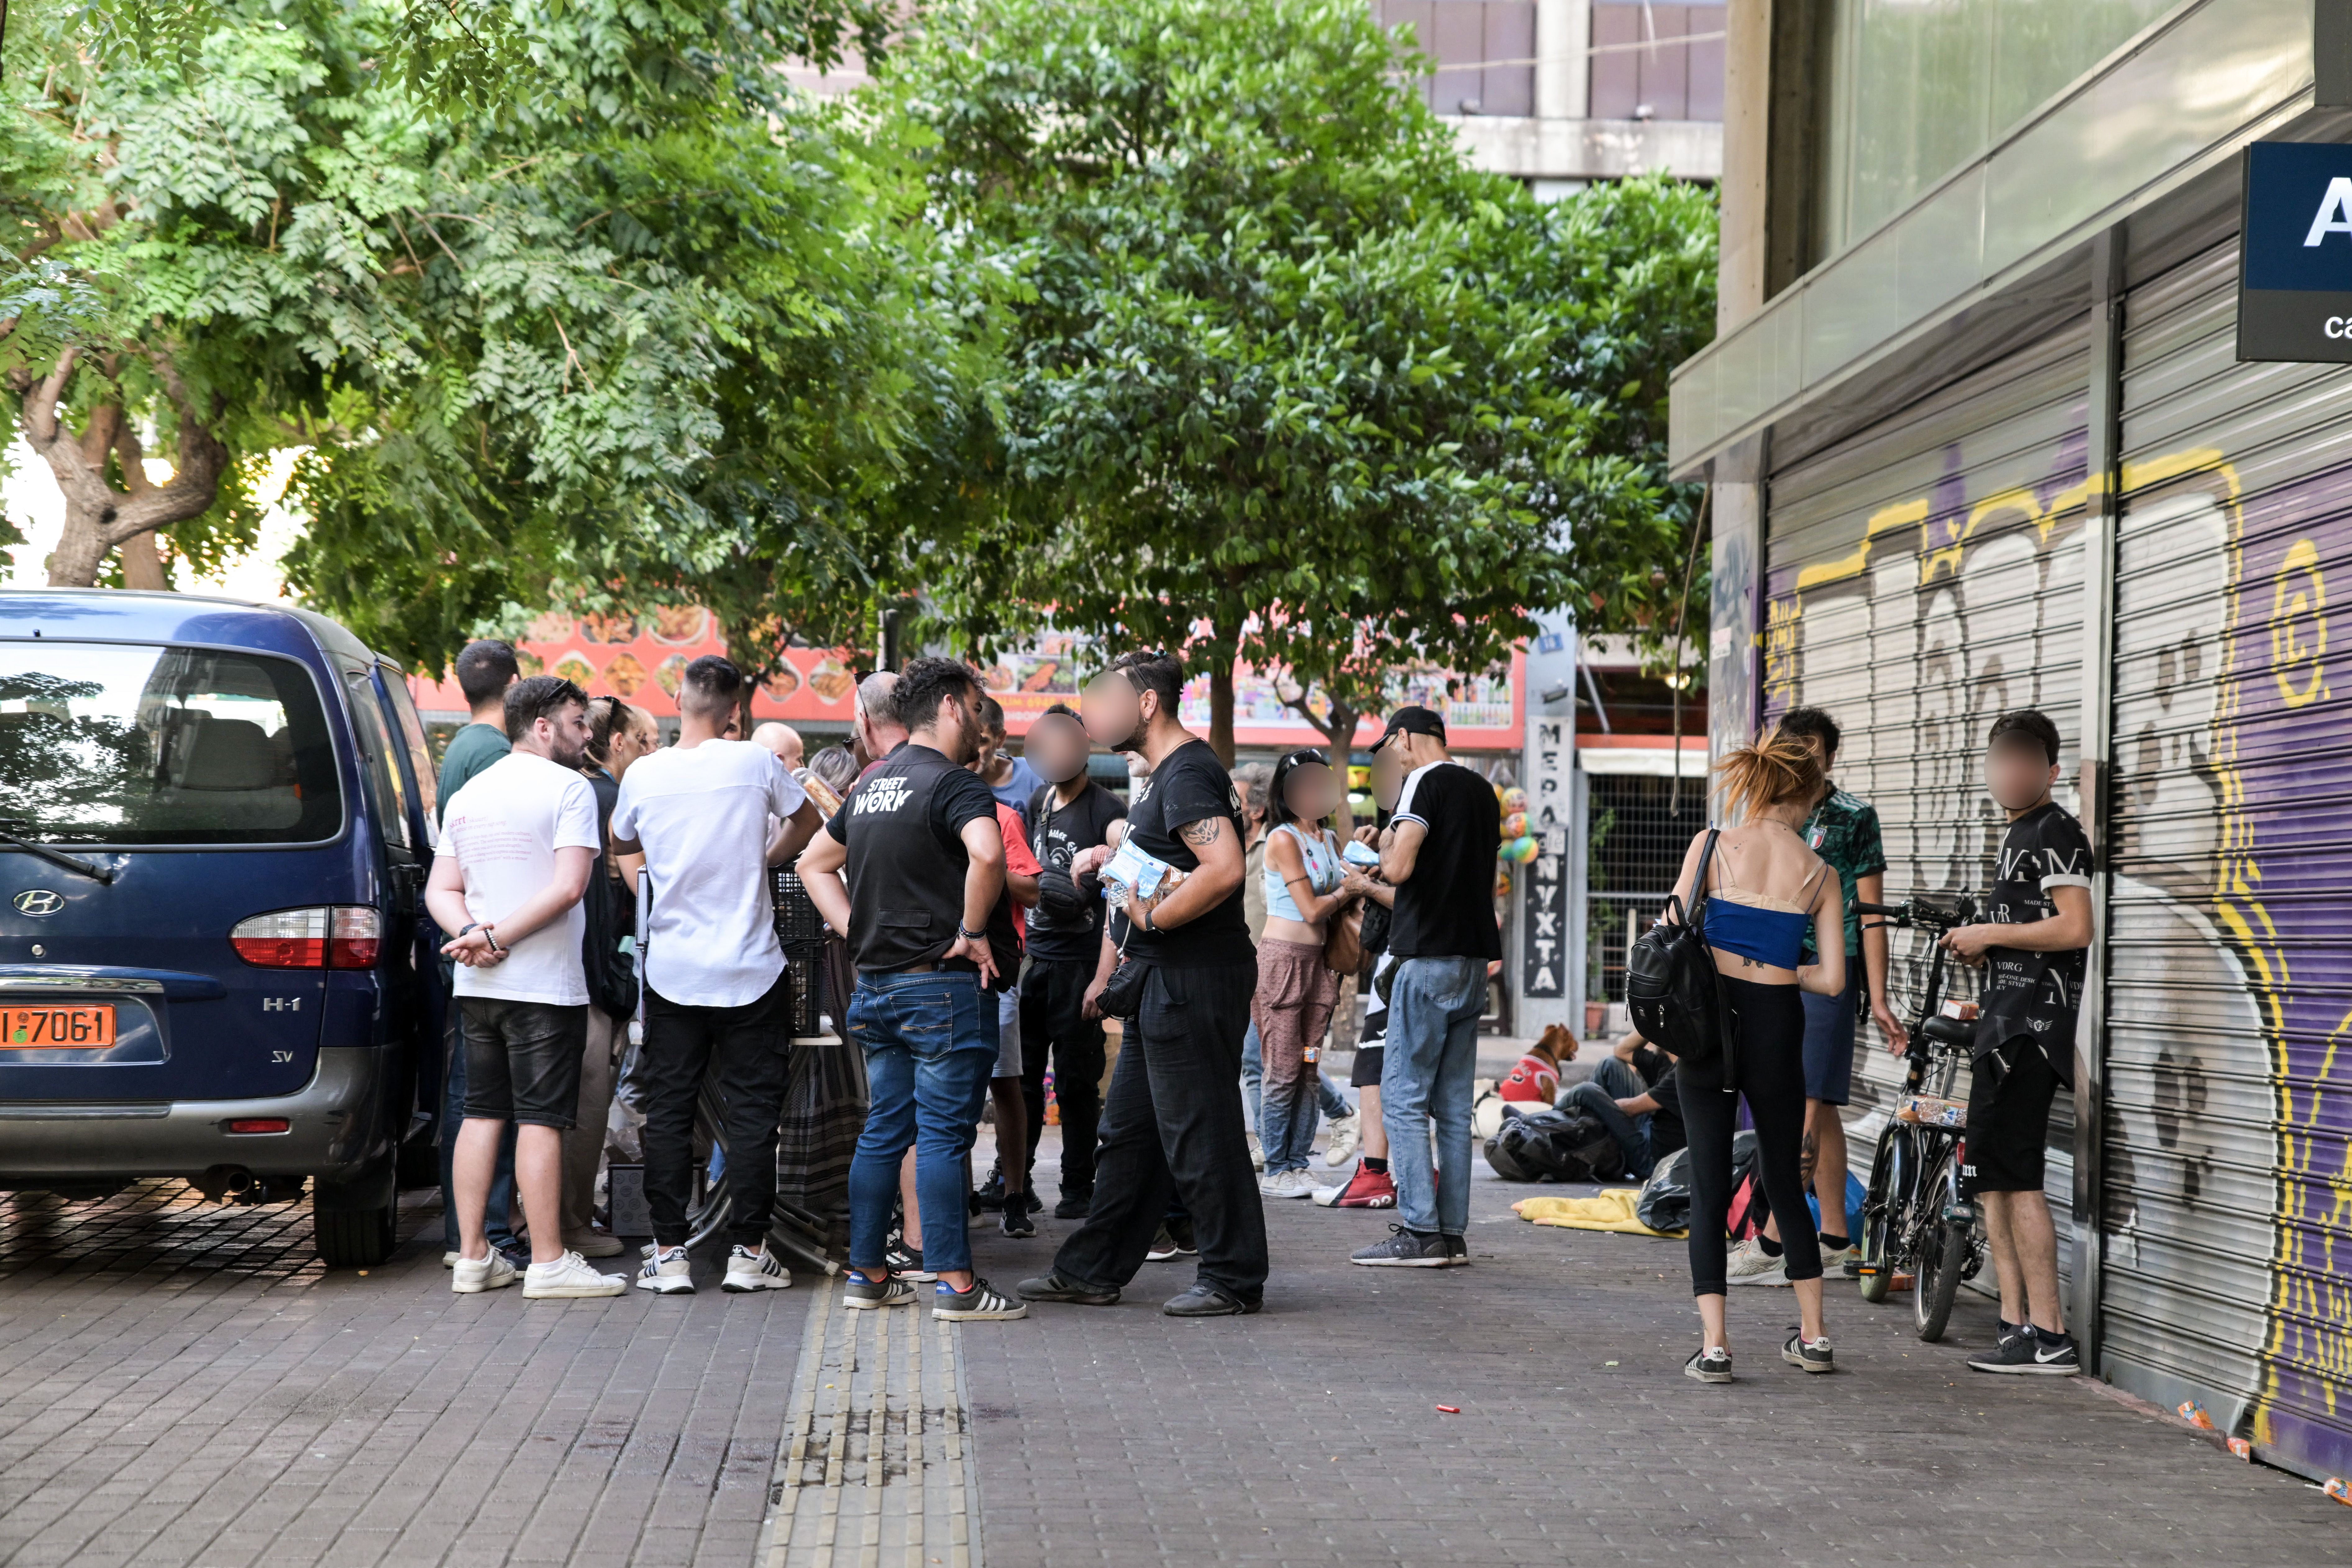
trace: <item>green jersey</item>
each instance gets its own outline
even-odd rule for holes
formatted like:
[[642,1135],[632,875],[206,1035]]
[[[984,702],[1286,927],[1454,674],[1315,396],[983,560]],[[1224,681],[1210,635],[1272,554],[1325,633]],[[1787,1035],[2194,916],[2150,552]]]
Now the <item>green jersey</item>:
[[[1832,784],[1829,795],[1812,811],[1801,830],[1804,842],[1834,869],[1840,880],[1843,903],[1845,952],[1850,962],[1860,962],[1860,918],[1855,909],[1858,878],[1884,873],[1886,867],[1875,808]],[[1803,950],[1809,962],[1818,960],[1809,929]]]

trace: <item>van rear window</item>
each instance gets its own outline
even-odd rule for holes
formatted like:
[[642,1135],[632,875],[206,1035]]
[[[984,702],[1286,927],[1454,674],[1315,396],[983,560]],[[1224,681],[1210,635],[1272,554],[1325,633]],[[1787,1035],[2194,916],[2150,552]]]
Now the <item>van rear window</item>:
[[316,684],[306,668],[294,660],[255,653],[44,639],[0,642],[0,825],[20,837],[58,845],[270,845],[323,841],[339,833],[343,812],[334,753]]

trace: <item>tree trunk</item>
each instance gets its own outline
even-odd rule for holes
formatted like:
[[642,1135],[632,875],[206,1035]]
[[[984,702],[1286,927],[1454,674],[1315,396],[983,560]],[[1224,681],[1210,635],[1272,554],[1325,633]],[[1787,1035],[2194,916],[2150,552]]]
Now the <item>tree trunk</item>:
[[[147,352],[178,413],[177,453],[173,479],[160,487],[146,479],[142,447],[132,423],[119,405],[105,402],[93,408],[79,436],[68,429],[59,416],[61,401],[77,368],[80,351],[68,348],[50,373],[37,380],[25,369],[11,373],[7,384],[19,398],[24,438],[48,466],[66,502],[65,526],[50,563],[50,586],[93,586],[106,554],[133,540],[144,539],[147,557],[154,561],[153,530],[202,515],[213,504],[229,455],[197,413],[170,357],[157,350]],[[106,462],[110,449],[118,461],[124,487],[119,491],[106,479]],[[160,561],[155,561],[157,585],[161,585]]]
[[1339,773],[1342,784],[1342,795],[1336,817],[1337,829],[1343,839],[1353,831],[1354,820],[1351,806],[1347,798],[1345,788],[1351,760],[1354,734],[1360,717],[1356,710],[1336,701],[1328,703],[1326,723],[1322,726],[1332,767]]
[[1223,763],[1229,769],[1234,764],[1234,662],[1230,655],[1219,657],[1209,668],[1211,710],[1209,742]]
[[121,559],[125,587],[131,590],[162,591],[170,588],[155,534],[152,531],[128,538],[116,548]]

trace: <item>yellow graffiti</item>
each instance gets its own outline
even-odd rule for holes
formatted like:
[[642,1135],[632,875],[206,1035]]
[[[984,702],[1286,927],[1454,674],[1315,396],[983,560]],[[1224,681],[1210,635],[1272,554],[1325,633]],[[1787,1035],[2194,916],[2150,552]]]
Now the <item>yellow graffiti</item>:
[[[2291,709],[2307,706],[2325,696],[2324,669],[2327,631],[2326,591],[2316,545],[2309,538],[2298,538],[2290,545],[2273,579],[2273,600],[2270,631],[2273,676],[2283,699]],[[2290,672],[2306,664],[2309,668],[2309,681],[2298,689]],[[2307,646],[2297,631],[2297,623],[2308,620],[2313,638]]]
[[1869,517],[1861,543],[1853,554],[1832,562],[1820,563],[1800,568],[1795,584],[1800,595],[1807,589],[1859,577],[1866,571],[1871,548],[1881,533],[1925,522],[1930,502],[1922,498],[1881,509]]

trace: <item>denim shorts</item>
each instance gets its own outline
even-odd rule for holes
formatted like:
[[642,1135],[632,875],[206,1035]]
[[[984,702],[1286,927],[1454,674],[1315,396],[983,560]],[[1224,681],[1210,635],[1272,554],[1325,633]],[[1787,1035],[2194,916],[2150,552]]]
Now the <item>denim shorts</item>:
[[494,998],[461,997],[467,1077],[464,1114],[467,1117],[572,1130],[576,1124],[581,1074],[587,1039],[587,1007]]

